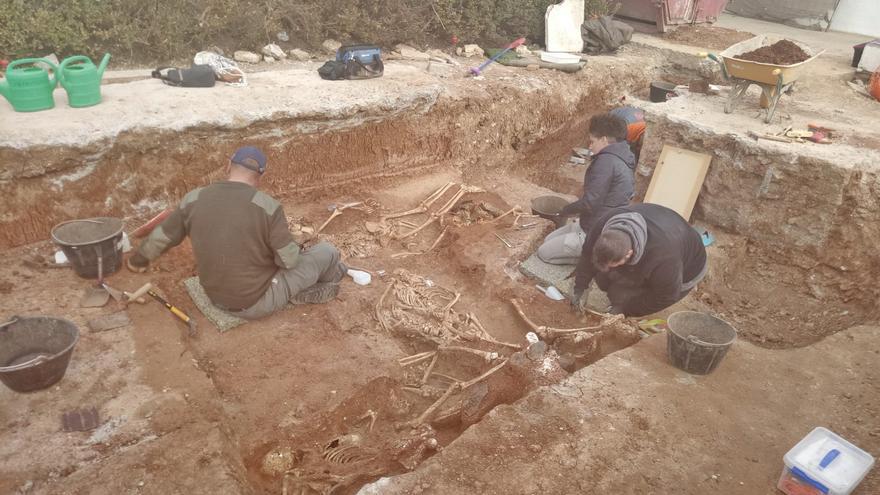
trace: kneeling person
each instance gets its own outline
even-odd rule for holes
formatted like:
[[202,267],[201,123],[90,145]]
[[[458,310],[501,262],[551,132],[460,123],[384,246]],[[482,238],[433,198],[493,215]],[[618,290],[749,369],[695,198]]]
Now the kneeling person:
[[612,210],[599,219],[589,233],[577,269],[572,304],[582,310],[586,300],[585,293],[594,277],[599,288],[607,293],[611,306],[609,312],[629,316],[643,316],[663,310],[685,297],[704,277],[708,268],[706,252],[700,235],[676,212],[663,206],[651,204],[639,204]]
[[338,292],[338,285],[346,272],[337,249],[329,243],[321,243],[303,252],[289,231],[286,216],[279,202],[256,188],[266,168],[266,157],[258,148],[244,147],[236,151],[227,167],[228,179],[191,191],[185,196],[176,210],[155,229],[128,260],[128,268],[138,272],[145,271],[150,262],[190,236],[201,284],[214,305],[236,316],[247,319],[260,318],[286,306],[288,302],[315,303],[330,301]]
[[590,144],[589,148],[593,154],[591,163],[584,174],[583,197],[561,209],[560,216],[579,215],[579,223],[570,223],[555,230],[548,235],[537,251],[538,258],[548,264],[577,264],[586,236],[595,221],[611,208],[626,206],[634,196],[634,180],[635,158],[627,142],[627,123],[622,119],[610,114],[602,114],[591,117],[589,125]]

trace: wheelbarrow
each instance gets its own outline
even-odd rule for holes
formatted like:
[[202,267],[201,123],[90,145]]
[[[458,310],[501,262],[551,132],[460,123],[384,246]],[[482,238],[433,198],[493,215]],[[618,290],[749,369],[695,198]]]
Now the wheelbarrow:
[[753,83],[761,88],[761,108],[766,109],[764,123],[770,123],[782,94],[791,90],[809,63],[822,54],[824,50],[817,52],[804,44],[794,40],[788,40],[797,45],[811,57],[806,60],[792,65],[778,65],[742,60],[737,56],[780,41],[762,35],[734,44],[719,54],[703,54],[721,66],[723,79],[732,85],[724,109],[725,113],[731,113]]

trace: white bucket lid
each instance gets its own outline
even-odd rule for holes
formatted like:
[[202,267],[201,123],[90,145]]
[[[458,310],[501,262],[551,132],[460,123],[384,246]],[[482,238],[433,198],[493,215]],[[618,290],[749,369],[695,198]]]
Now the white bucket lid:
[[822,427],[817,427],[804,438],[783,457],[786,466],[800,476],[806,476],[811,480],[825,486],[831,493],[847,493],[860,483],[874,463],[874,457],[827,429]]

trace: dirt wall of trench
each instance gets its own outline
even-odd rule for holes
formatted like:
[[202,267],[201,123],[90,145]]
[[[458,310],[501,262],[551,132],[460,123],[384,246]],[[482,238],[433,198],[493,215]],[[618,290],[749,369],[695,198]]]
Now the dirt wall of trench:
[[[674,122],[661,116],[652,116],[642,154],[642,167],[655,164],[664,144],[680,145],[695,151],[710,154],[713,158],[691,221],[744,237],[748,245],[744,252],[747,257],[758,258],[794,269],[799,279],[785,281],[801,287],[805,296],[833,303],[859,305],[870,318],[878,318],[877,304],[880,290],[875,282],[880,273],[880,252],[875,248],[880,241],[880,173],[868,165],[829,161],[808,153],[793,153],[777,146],[760,146],[751,140],[726,134],[713,134],[684,123]],[[651,179],[643,173],[639,177],[639,198],[643,196]]]
[[[583,115],[602,109],[626,90],[609,87],[601,78],[562,78],[550,91],[537,91],[510,83],[493,84],[492,90],[463,95],[446,95],[414,112],[391,115],[361,124],[352,116],[352,126],[314,118],[307,122],[295,119],[260,121],[241,128],[194,127],[182,132],[151,131],[122,134],[111,142],[101,142],[81,148],[0,149],[6,180],[0,181],[0,192],[5,202],[0,217],[0,250],[45,239],[54,225],[65,220],[101,215],[120,216],[137,223],[181,197],[186,191],[222,176],[223,167],[236,147],[248,143],[267,150],[271,164],[262,186],[271,194],[279,197],[345,187],[365,188],[381,178],[404,174],[417,174],[432,168],[448,166],[491,168],[515,165],[541,147],[544,140],[584,124]],[[552,149],[564,162],[566,145]],[[38,170],[18,163],[39,163]]]

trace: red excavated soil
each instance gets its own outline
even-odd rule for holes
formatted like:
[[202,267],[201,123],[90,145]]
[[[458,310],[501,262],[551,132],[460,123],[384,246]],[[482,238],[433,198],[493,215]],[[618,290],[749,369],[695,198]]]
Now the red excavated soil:
[[682,26],[670,32],[664,33],[660,36],[666,40],[681,44],[716,50],[723,50],[734,44],[755,36],[751,33],[713,26],[707,25],[694,25],[692,26]]
[[743,60],[776,65],[792,65],[806,60],[810,57],[806,52],[793,42],[786,40],[781,40],[771,45],[762,47],[758,49],[737,56],[737,58]]

